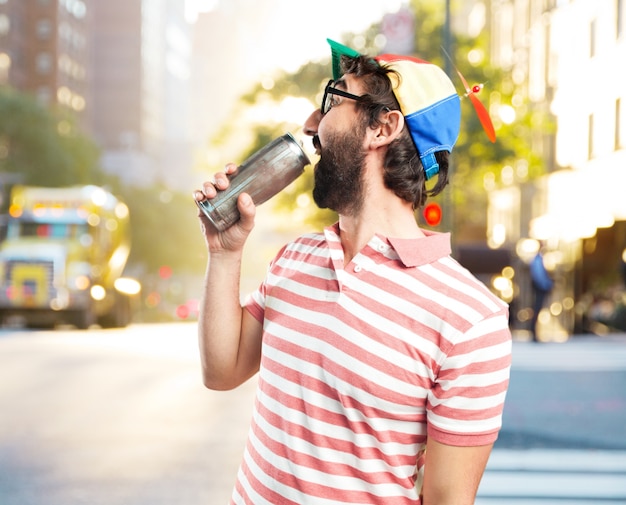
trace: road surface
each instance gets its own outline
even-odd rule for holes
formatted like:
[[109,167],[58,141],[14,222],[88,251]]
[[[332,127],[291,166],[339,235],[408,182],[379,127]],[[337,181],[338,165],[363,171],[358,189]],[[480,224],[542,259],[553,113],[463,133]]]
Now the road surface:
[[[194,323],[135,326],[122,330],[0,331],[0,505],[226,505],[242,453],[253,401],[254,379],[232,392],[211,392],[202,387]],[[626,335],[612,338],[576,338],[565,344],[515,343],[512,380],[504,416],[504,427],[482,482],[477,505],[574,505],[626,503]]]

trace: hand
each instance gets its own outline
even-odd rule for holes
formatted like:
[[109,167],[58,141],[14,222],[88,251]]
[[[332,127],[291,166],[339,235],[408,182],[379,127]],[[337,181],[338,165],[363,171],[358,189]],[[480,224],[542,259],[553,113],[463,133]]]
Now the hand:
[[[254,219],[256,211],[256,207],[250,196],[246,193],[242,193],[238,196],[237,205],[241,218],[232,226],[220,233],[198,207],[198,214],[201,224],[201,228],[209,250],[213,254],[228,251],[240,251],[254,226]],[[219,191],[223,191],[229,187],[230,181],[227,176],[236,172],[238,166],[233,163],[228,163],[223,172],[216,173],[212,181],[203,182],[202,190],[195,190],[192,197],[198,202],[215,197]]]

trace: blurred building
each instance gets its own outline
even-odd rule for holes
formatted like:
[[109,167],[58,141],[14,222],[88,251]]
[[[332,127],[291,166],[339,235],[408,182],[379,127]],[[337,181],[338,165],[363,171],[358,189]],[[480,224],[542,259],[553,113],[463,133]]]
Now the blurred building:
[[187,183],[192,164],[190,105],[191,27],[185,19],[184,0],[0,0],[0,82],[32,94],[44,105],[60,104],[75,112],[86,131],[93,136],[103,152],[102,163],[104,169],[119,176],[126,183],[143,185],[159,181],[174,189],[187,191],[192,185]]
[[106,170],[116,174],[129,183],[143,185],[159,181],[174,189],[189,190],[186,179],[191,170],[190,77],[191,45],[191,28],[184,18],[184,2],[177,0],[108,0],[92,2],[93,18],[93,57],[91,66],[93,87],[93,132],[98,143],[103,149],[103,165]]
[[[545,160],[548,173],[535,183],[525,183],[521,177],[490,195],[489,224],[489,242],[494,247],[513,247],[522,261],[527,261],[540,241],[547,245],[549,252],[545,257],[557,281],[551,304],[542,318],[551,337],[559,338],[588,329],[588,315],[595,298],[621,284],[619,271],[622,252],[626,247],[626,136],[626,23],[626,0],[490,0],[493,63],[510,71],[521,99],[517,102],[553,119],[557,129],[553,131],[538,124],[528,141],[535,152]],[[528,285],[522,280],[518,307],[528,307]]]
[[236,7],[237,0],[231,3],[199,14],[193,34],[192,95],[195,110],[200,113],[194,114],[192,121],[194,134],[198,143],[206,144],[210,136],[216,133],[219,127],[227,118],[237,98],[250,87],[250,81],[245,78],[245,69],[241,62],[245,61],[241,38],[237,36],[237,30],[243,30],[246,23],[238,18]]
[[[280,13],[286,11],[279,9],[281,0],[214,0],[212,8],[199,14],[195,26],[193,38],[192,92],[194,107],[193,130],[197,141],[206,144],[209,138],[215,134],[232,113],[239,97],[252,90],[264,76],[270,75],[276,69],[268,70],[276,59],[276,54],[268,55],[267,51],[274,51],[279,54],[282,49],[280,45],[271,45],[268,41],[272,32],[282,33],[282,30],[272,30],[274,24],[281,21]],[[290,10],[299,10],[292,3]],[[292,44],[289,40],[283,44]],[[293,23],[291,19],[285,22]]]
[[0,85],[9,85],[32,94],[44,105],[57,103],[74,111],[84,125],[89,124],[91,110],[89,106],[90,97],[89,72],[91,41],[89,32],[91,13],[88,0],[0,0]]

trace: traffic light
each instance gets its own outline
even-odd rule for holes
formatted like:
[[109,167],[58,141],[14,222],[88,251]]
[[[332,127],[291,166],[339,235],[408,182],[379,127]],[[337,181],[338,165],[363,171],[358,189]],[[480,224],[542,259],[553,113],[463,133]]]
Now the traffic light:
[[441,223],[442,217],[442,211],[441,207],[438,203],[434,202],[430,202],[424,207],[423,214],[425,220],[428,225],[432,227],[437,226]]
[[163,265],[159,268],[158,273],[160,278],[163,279],[169,279],[172,275],[172,268],[167,265]]

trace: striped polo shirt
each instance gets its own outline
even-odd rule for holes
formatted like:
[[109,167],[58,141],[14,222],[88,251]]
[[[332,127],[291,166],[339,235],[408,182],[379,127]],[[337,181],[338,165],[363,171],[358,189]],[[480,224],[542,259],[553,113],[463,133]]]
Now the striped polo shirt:
[[320,233],[305,235],[284,247],[270,265],[265,281],[246,303],[247,310],[263,324],[262,355],[252,425],[231,503],[252,505],[419,504],[418,476],[423,470],[427,436],[448,445],[469,446],[490,444],[497,438],[509,376],[511,345],[507,306],[450,256],[449,234],[430,233],[419,239],[388,239],[376,234],[346,267],[337,224]]

